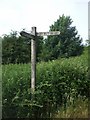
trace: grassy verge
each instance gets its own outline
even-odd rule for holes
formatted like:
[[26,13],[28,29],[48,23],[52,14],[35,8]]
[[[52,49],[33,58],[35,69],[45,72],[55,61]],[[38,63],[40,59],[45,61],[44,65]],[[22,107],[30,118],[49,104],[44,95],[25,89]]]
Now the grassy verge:
[[63,105],[60,109],[61,110],[57,110],[59,111],[52,117],[57,118],[88,118],[88,100],[86,99],[82,99],[80,98],[76,100],[75,103],[70,105],[65,108]]

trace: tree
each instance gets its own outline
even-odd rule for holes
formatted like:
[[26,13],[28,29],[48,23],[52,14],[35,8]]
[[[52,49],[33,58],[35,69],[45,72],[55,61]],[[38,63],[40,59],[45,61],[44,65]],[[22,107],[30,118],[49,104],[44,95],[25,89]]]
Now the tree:
[[46,41],[45,44],[46,45],[48,49],[48,53],[50,53],[51,59],[57,59],[59,57],[67,57],[80,55],[83,51],[82,38],[81,39],[79,35],[78,34],[78,30],[77,32],[75,25],[74,27],[72,26],[71,25],[73,21],[72,20],[70,17],[71,16],[66,16],[66,17],[63,15],[58,17],[60,18],[56,20],[58,21],[54,22],[54,24],[50,26],[50,31],[60,31],[60,35],[58,36],[49,36]]
[[26,41],[28,41],[26,39],[20,36],[17,36],[17,32],[15,31],[14,31],[9,34],[11,35],[4,35],[2,42],[2,62],[3,64],[14,63],[25,63],[30,62],[30,47],[27,43]]
[[37,62],[41,61],[41,56],[40,56],[42,53],[43,46],[44,42],[43,41],[43,37],[39,36],[37,37],[36,46],[36,57],[37,55],[36,60]]
[[[31,56],[31,43],[30,39],[19,36],[18,36],[16,31],[13,31],[9,34],[11,35],[4,35],[2,42],[2,62],[3,64],[14,63],[29,63],[31,59],[30,60]],[[40,57],[39,56],[42,51],[43,37],[38,37],[37,42],[37,46],[36,44],[37,50],[37,61],[40,61]]]

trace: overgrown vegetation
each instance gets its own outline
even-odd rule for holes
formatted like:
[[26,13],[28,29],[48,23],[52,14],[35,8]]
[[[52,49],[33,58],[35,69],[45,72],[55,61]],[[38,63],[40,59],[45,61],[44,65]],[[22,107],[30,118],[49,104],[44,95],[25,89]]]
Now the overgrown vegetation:
[[[17,35],[17,31],[13,31],[10,35],[5,35],[2,39],[2,64],[3,62],[2,69],[2,85],[3,89],[2,89],[3,114],[3,118],[17,118],[26,117],[24,118],[35,117],[45,118],[48,117],[68,117],[72,117],[73,116],[69,114],[73,108],[73,106],[78,107],[76,105],[78,101],[78,99],[80,103],[81,99],[86,101],[82,101],[82,104],[88,102],[89,85],[90,85],[88,77],[88,58],[87,47],[84,51],[84,46],[82,44],[82,38],[79,36],[75,26],[71,26],[73,21],[70,17],[71,16],[67,16],[61,15],[54,24],[50,26],[50,30],[48,31],[57,31],[57,30],[61,32],[59,36],[50,36],[46,39],[41,38],[43,37],[38,37],[37,42],[37,75],[36,86],[33,101],[31,98],[31,92],[30,88],[31,78],[31,73],[30,56],[31,52],[30,47],[30,40]],[[87,114],[87,106],[86,104],[85,109],[86,114],[84,116],[88,115]],[[65,113],[64,115],[62,112],[63,108]],[[79,111],[75,110],[75,114]],[[78,116],[79,118],[79,113],[76,117]],[[44,62],[47,61],[49,62]],[[81,108],[81,103],[80,106]],[[59,109],[59,114],[58,112]],[[66,115],[68,114],[69,116]],[[82,116],[83,118],[83,113]]]
[[59,112],[55,112],[57,113],[52,117],[57,118],[88,118],[88,99],[80,98],[76,99],[76,100],[74,104],[69,104],[68,102],[69,106],[68,104],[66,108],[65,109],[63,105],[61,108],[57,111]]
[[[9,117],[17,117],[15,118],[24,117],[26,118],[31,117],[42,117],[40,118],[47,117],[53,117],[58,110],[63,106],[65,110],[67,108],[68,104],[74,105],[75,101],[81,97],[87,100],[88,99],[89,87],[90,83],[87,77],[88,73],[88,58],[87,51],[86,49],[82,56],[69,58],[66,59],[64,58],[53,61],[37,63],[37,77],[36,86],[35,97],[33,101],[31,100],[30,83],[30,76],[31,78],[30,69],[30,64],[15,64],[3,65],[2,68],[3,73],[2,75],[2,79],[3,93],[2,91],[3,97],[3,116],[4,118]],[[69,108],[72,109],[72,108],[73,107]]]

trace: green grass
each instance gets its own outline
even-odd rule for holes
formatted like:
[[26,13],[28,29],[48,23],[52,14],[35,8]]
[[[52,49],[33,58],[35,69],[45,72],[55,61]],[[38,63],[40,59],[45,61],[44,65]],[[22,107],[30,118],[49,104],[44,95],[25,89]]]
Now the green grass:
[[70,105],[65,108],[63,106],[59,109],[61,110],[57,110],[59,111],[52,117],[57,118],[88,118],[88,99],[83,99],[85,100],[78,98],[80,99],[76,99],[75,103]]

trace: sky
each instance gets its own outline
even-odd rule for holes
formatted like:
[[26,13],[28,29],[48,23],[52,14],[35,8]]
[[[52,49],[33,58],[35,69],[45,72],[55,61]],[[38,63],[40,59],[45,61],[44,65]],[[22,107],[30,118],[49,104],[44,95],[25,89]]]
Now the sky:
[[70,17],[73,21],[72,26],[76,26],[77,32],[78,30],[78,35],[80,35],[83,39],[83,43],[85,43],[85,40],[88,39],[88,1],[90,0],[0,0],[0,36],[3,36],[4,34],[8,34],[12,31],[11,30],[20,32],[22,29],[26,29],[27,31],[31,31],[31,27],[36,26],[37,28],[37,32],[42,32],[49,31],[49,27],[59,18],[60,15],[61,17],[63,13],[66,16],[70,16]]

